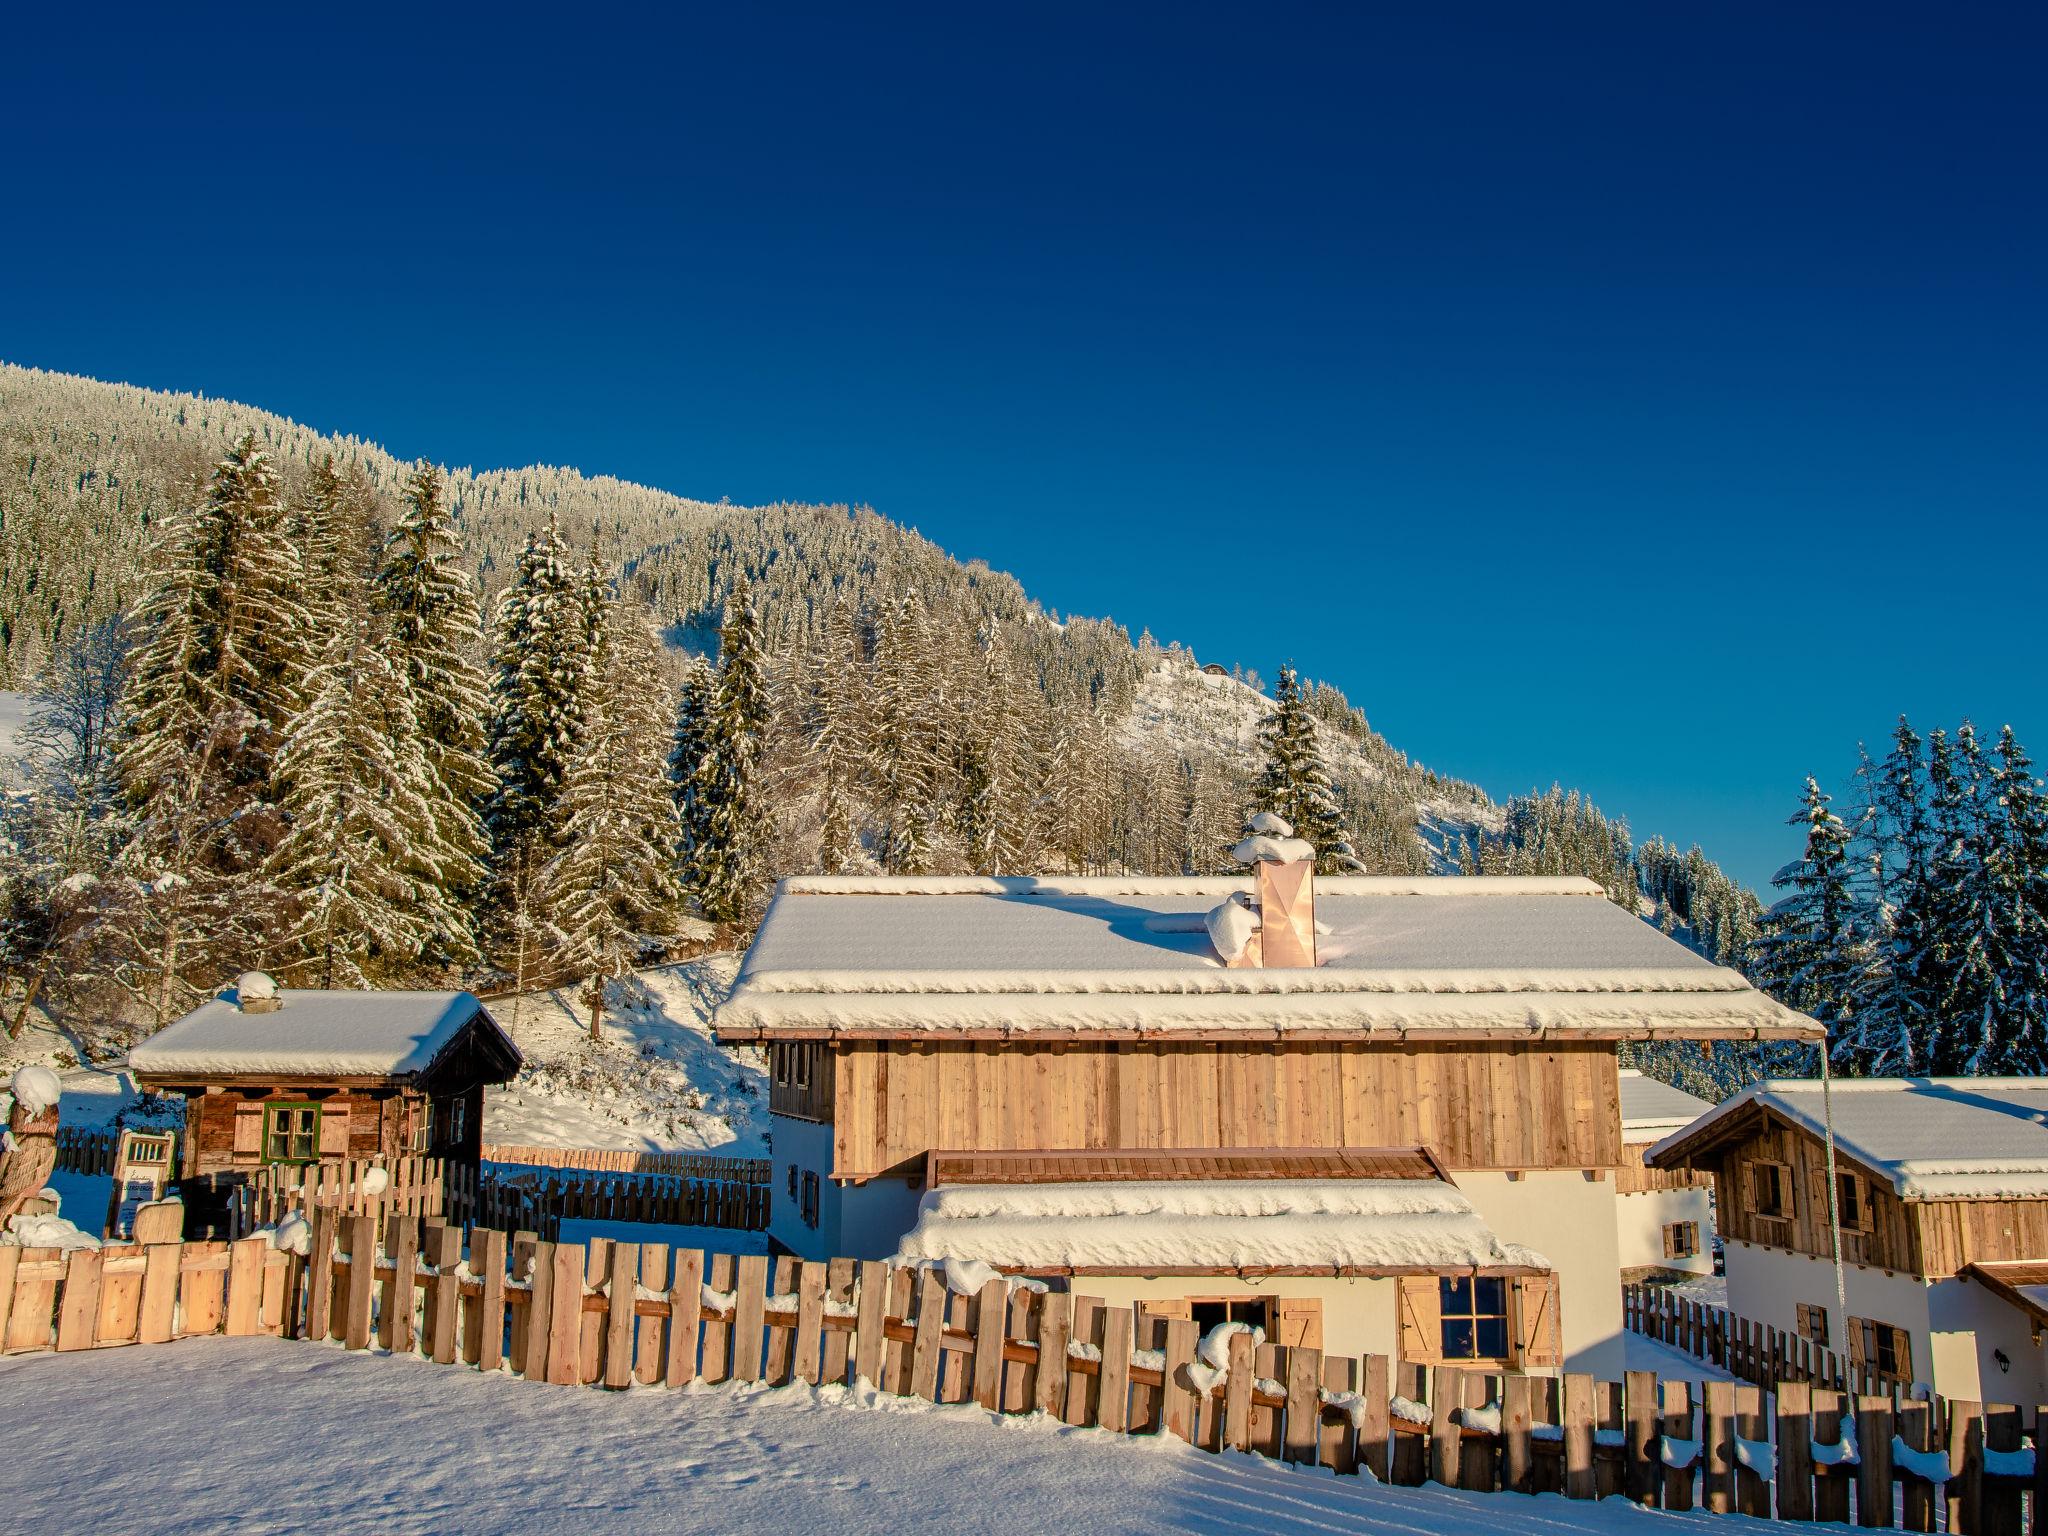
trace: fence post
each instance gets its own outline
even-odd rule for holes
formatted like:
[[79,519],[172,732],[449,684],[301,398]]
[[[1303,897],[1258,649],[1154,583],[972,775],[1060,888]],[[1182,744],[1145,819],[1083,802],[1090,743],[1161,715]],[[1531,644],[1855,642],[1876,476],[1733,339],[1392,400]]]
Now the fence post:
[[[1861,1396],[1856,1405],[1858,1443],[1860,1460],[1857,1471],[1857,1519],[1861,1526],[1888,1528],[1894,1524],[1892,1452],[1893,1426],[1892,1400],[1889,1395]],[[2018,1531],[2019,1489],[2013,1489],[2014,1536]],[[2017,1447],[2019,1436],[2018,1414],[2014,1413],[2013,1439]]]
[[1532,1402],[1535,1389],[1535,1379],[1519,1373],[1507,1377],[1502,1386],[1503,1485],[1506,1489],[1526,1494],[1534,1493],[1533,1474],[1534,1468],[1533,1443],[1530,1428],[1533,1421]]
[[[1665,1448],[1674,1440],[1692,1441],[1693,1437],[1693,1413],[1689,1384],[1683,1381],[1673,1381],[1662,1384],[1662,1410],[1661,1431]],[[1694,1477],[1701,1458],[1696,1452],[1692,1463],[1682,1468],[1666,1465],[1664,1472],[1663,1506],[1666,1510],[1682,1512],[1692,1509]]]
[[1626,1451],[1625,1492],[1629,1500],[1646,1507],[1655,1507],[1660,1479],[1654,1458],[1658,1410],[1656,1377],[1654,1372],[1628,1372],[1625,1376]]
[[1809,1521],[1813,1518],[1813,1465],[1811,1453],[1811,1385],[1802,1381],[1779,1382],[1775,1396],[1777,1471],[1777,1517],[1784,1521]]
[[[2022,1485],[2012,1478],[1985,1476],[1982,1483],[1977,1530],[1984,1536],[2019,1536],[2022,1517]],[[2023,1431],[2021,1414],[2016,1407],[1994,1403],[1985,1407],[1981,1440],[1987,1451],[2012,1452],[2021,1449]]]
[[1565,1496],[1572,1499],[1594,1499],[1597,1495],[1597,1470],[1594,1457],[1594,1383],[1589,1375],[1568,1372],[1563,1378],[1562,1413]]
[[1320,1349],[1297,1345],[1288,1355],[1286,1419],[1283,1428],[1283,1460],[1316,1465],[1320,1456],[1321,1424],[1320,1394],[1323,1376],[1323,1355]]
[[1462,1406],[1464,1393],[1463,1372],[1455,1367],[1439,1366],[1432,1373],[1431,1399],[1432,1413],[1429,1430],[1430,1479],[1447,1487],[1457,1486],[1462,1446],[1456,1410]]
[[1735,1459],[1732,1442],[1733,1430],[1734,1382],[1710,1381],[1703,1385],[1702,1459],[1704,1507],[1711,1513],[1730,1513],[1734,1507],[1733,1492]]

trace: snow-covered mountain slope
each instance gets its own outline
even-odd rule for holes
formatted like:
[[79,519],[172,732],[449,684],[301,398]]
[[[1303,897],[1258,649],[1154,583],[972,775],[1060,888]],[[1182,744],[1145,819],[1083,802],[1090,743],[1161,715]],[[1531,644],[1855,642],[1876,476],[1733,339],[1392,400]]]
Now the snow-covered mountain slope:
[[566,1147],[699,1150],[740,1157],[763,1156],[768,1113],[765,1059],[758,1049],[726,1050],[712,1041],[707,1017],[730,985],[739,956],[721,953],[640,973],[629,982],[610,984],[599,1042],[588,1038],[588,1009],[567,989],[492,1000],[491,1012],[513,1035],[527,1061],[515,1082],[487,1092],[483,1138],[491,1143]]

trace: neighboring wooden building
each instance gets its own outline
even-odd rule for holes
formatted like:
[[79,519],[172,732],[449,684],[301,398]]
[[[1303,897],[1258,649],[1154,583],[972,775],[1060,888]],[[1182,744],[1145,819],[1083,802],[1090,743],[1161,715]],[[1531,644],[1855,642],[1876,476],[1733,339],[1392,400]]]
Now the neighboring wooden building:
[[1327,1348],[1620,1372],[1621,1354],[1615,1170],[1626,1166],[1615,1052],[1623,1039],[1814,1037],[1819,1028],[1615,906],[1589,880],[1496,878],[1308,878],[1285,834],[1247,839],[1248,879],[804,877],[783,881],[715,1028],[721,1041],[765,1043],[771,1055],[776,1244],[801,1255],[978,1259],[1159,1307],[1244,1308],[1298,1330],[1312,1302]]
[[189,1206],[224,1199],[224,1186],[267,1164],[418,1154],[473,1164],[479,1161],[484,1087],[512,1079],[521,1054],[478,999],[466,992],[280,990],[260,973],[248,973],[232,987],[131,1049],[128,1063],[140,1086],[187,1100],[180,1171]]
[[2048,1312],[2031,1276],[2048,1261],[2048,1079],[1852,1079],[1832,1084],[1836,1185],[1847,1306],[1837,1298],[1826,1170],[1826,1098],[1817,1079],[1761,1082],[1652,1148],[1646,1159],[1652,1169],[1697,1171],[1713,1177],[1726,1260],[1730,1311],[1811,1338],[1907,1382],[1928,1382],[1945,1395],[1982,1401],[2035,1402],[2048,1397],[2048,1358],[2038,1342]]
[[1621,1270],[1624,1280],[1710,1275],[1713,1271],[1714,1220],[1711,1177],[1690,1170],[1647,1169],[1643,1156],[1650,1146],[1688,1125],[1713,1107],[1708,1101],[1631,1069],[1621,1069],[1618,1082],[1624,1159],[1616,1174],[1617,1212]]

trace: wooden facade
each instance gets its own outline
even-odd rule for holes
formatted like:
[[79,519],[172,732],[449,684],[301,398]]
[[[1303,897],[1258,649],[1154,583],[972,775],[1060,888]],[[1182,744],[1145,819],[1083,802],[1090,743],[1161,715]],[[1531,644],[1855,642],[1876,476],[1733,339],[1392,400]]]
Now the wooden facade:
[[315,1109],[318,1127],[313,1160],[328,1161],[414,1154],[476,1164],[480,1157],[483,1083],[433,1091],[382,1083],[255,1081],[196,1084],[187,1089],[186,1129],[180,1172],[186,1178],[254,1170],[268,1162],[309,1160],[275,1157],[266,1145],[266,1129],[284,1106],[308,1105]]
[[828,1116],[834,1126],[834,1178],[856,1181],[887,1175],[919,1177],[931,1151],[1345,1148],[1428,1146],[1449,1170],[1611,1169],[1622,1162],[1615,1048],[1608,1042],[1459,1045],[1338,1043],[1012,1042],[994,1051],[979,1042],[916,1041],[836,1043]]
[[[1950,1278],[1972,1262],[2032,1259],[2048,1253],[2048,1199],[1902,1200],[1887,1177],[1838,1150],[1835,1165],[1844,1185],[1840,1192],[1843,1261],[1931,1280]],[[1715,1182],[1718,1225],[1724,1238],[1826,1259],[1832,1256],[1824,1142],[1818,1135],[1760,1106],[1738,1134],[1688,1155],[1691,1166],[1709,1171]]]
[[1635,1194],[1712,1187],[1711,1175],[1689,1169],[1648,1168],[1643,1160],[1649,1144],[1627,1144],[1622,1147],[1622,1158],[1615,1175],[1617,1194]]

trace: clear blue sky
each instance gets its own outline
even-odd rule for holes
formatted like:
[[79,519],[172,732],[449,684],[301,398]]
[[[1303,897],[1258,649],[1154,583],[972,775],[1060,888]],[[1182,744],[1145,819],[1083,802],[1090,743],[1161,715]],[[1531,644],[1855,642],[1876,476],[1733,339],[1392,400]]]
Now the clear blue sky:
[[[484,14],[92,9],[74,31],[46,6],[10,18],[0,255],[0,358],[229,397],[458,464],[569,463],[708,498],[861,501],[1017,576],[1050,607],[1115,617],[1270,675],[1282,659],[1341,685],[1399,747],[1501,794],[1559,780],[1761,882],[1796,846],[1782,823],[1808,770],[1839,780],[1902,708],[1920,723],[2009,720],[2048,757],[2041,642],[2048,442],[2048,14],[2039,7],[1612,6],[687,7],[657,20],[584,7]],[[1293,612],[1245,595],[1298,590]]]

